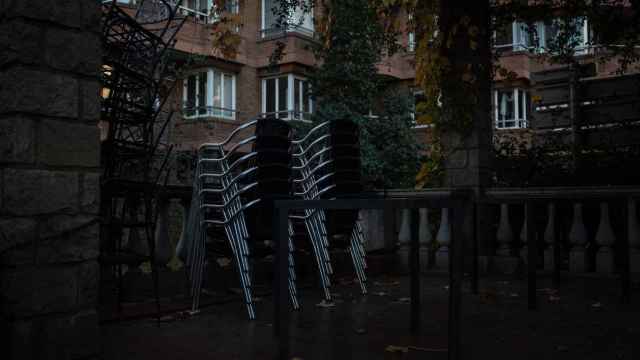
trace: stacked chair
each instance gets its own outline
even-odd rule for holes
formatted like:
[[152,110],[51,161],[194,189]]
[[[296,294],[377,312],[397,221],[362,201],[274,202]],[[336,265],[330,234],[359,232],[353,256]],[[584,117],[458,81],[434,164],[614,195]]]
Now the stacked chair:
[[[199,147],[193,191],[193,197],[187,229],[186,259],[193,299],[192,311],[198,311],[200,304],[200,296],[206,260],[207,244],[214,242],[207,235],[213,227],[222,227],[236,266],[249,318],[255,319],[255,309],[252,294],[252,258],[272,255],[279,239],[272,239],[274,201],[279,198],[295,198],[308,200],[327,199],[358,193],[360,189],[359,154],[357,126],[345,121],[333,121],[320,124],[298,140],[292,140],[293,132],[289,123],[273,118],[262,118],[242,125],[232,132],[227,139],[219,143],[206,143]],[[294,255],[294,226],[302,223],[309,239],[318,270],[325,299],[331,301],[331,276],[333,272],[329,249],[337,247],[347,248],[350,253],[362,291],[366,293],[364,238],[357,211],[325,211],[318,209],[306,209],[289,214],[288,236],[289,256],[288,288],[292,305],[296,310],[299,306],[297,294]],[[330,242],[334,234],[350,240]]]
[[[199,306],[202,278],[205,269],[207,234],[209,228],[223,226],[239,276],[244,299],[250,320],[255,318],[255,310],[252,293],[251,263],[250,258],[253,252],[264,255],[268,252],[273,252],[273,242],[264,241],[271,238],[270,230],[273,211],[273,202],[276,197],[289,195],[290,161],[289,147],[290,125],[284,121],[273,119],[258,119],[238,127],[224,142],[203,144],[199,147],[193,193],[193,199],[189,217],[188,236],[191,240],[188,245],[187,264],[191,281],[193,301],[192,310],[197,311]],[[290,224],[289,229],[289,291],[294,308],[298,308],[293,259],[292,228]],[[250,149],[246,154],[239,155],[240,151]]]
[[[357,129],[354,124],[346,121],[327,121],[316,126],[300,139],[292,141],[293,164],[292,168],[294,177],[292,195],[297,198],[308,200],[327,199],[342,195],[359,193],[360,168]],[[358,211],[325,211],[321,209],[305,209],[303,214],[289,216],[294,220],[303,220],[310,240],[320,275],[320,280],[326,301],[331,301],[330,277],[333,273],[329,252],[330,245],[329,236],[342,232],[343,239],[345,230],[350,241],[348,246],[363,293],[366,293],[366,287],[364,238],[361,226],[357,219]],[[358,151],[354,162],[353,158],[342,159],[341,156],[353,154],[347,151],[354,148]],[[327,212],[330,217],[333,232],[328,233],[327,227]],[[332,247],[343,245],[333,242]],[[348,137],[348,133],[357,137]]]

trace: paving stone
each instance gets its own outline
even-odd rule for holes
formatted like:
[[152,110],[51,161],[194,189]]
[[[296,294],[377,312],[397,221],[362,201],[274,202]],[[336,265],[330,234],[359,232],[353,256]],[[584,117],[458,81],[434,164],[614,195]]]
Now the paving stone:
[[[99,256],[99,225],[95,218],[91,218],[89,225],[85,225],[81,228],[59,234],[58,235],[38,242],[37,259],[37,264],[76,262],[95,259]],[[71,224],[76,220],[69,220]],[[60,217],[55,218],[60,220]]]
[[83,173],[81,179],[81,186],[82,186],[80,198],[80,209],[83,213],[94,214],[98,214],[100,210],[99,208],[100,204],[100,173]]
[[53,74],[45,71],[35,70],[19,66],[13,68],[8,72],[0,73],[0,96],[3,100],[0,104],[0,113],[17,112],[57,117],[78,118],[78,81],[69,75],[59,74]]
[[35,124],[33,120],[23,117],[18,116],[0,119],[0,162],[31,163],[35,161]]
[[48,165],[71,166],[96,167],[100,166],[100,154],[99,131],[97,126],[78,123],[71,123],[63,121],[45,120],[40,124],[40,134],[38,144],[38,159],[43,163]]
[[58,0],[54,1],[46,0],[33,0],[29,1],[13,0],[4,0],[0,7],[8,18],[22,17],[51,23],[69,27],[74,27],[78,28],[82,26],[84,21],[81,15],[81,2],[76,0]]
[[77,172],[70,172],[18,169],[4,169],[4,188],[3,211],[15,215],[25,215],[44,214],[64,211],[72,213],[76,211],[79,193],[78,176]]
[[101,53],[101,40],[98,34],[86,32],[81,32],[71,29],[64,29],[48,28],[45,34],[44,53],[44,60],[46,64],[54,68],[69,72],[92,76],[97,76],[101,63],[101,58],[95,55]]
[[19,62],[25,64],[36,64],[41,62],[43,52],[41,44],[43,33],[42,27],[37,24],[34,24],[23,19],[14,19],[0,23],[0,46],[3,50],[0,54],[0,66],[10,63]]
[[35,257],[35,249],[34,245],[37,229],[37,223],[34,219],[28,218],[2,218],[0,222],[0,264],[10,265],[34,263]]
[[4,313],[10,313],[17,317],[24,317],[55,312],[61,312],[73,310],[77,303],[78,290],[76,276],[78,266],[72,266],[64,267],[57,266],[53,267],[42,267],[34,268],[30,267],[13,269],[4,271],[0,280],[0,288],[5,298]]

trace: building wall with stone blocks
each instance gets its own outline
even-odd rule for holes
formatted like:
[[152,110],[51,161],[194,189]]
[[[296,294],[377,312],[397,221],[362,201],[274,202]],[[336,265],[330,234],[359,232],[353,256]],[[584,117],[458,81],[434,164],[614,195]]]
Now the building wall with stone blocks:
[[86,359],[95,357],[98,352],[98,319],[96,311],[99,270],[97,259],[99,254],[98,231],[100,153],[98,123],[100,112],[99,95],[100,81],[98,75],[101,62],[99,1],[90,0],[0,0],[0,123],[0,327],[2,347],[2,359]]

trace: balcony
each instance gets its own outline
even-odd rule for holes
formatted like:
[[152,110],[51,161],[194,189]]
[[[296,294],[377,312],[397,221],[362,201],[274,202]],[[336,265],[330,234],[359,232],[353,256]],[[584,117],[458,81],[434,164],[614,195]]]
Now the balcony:
[[188,120],[205,120],[215,118],[229,120],[236,120],[238,112],[237,110],[228,108],[211,106],[187,107],[183,107],[181,112],[183,119]]

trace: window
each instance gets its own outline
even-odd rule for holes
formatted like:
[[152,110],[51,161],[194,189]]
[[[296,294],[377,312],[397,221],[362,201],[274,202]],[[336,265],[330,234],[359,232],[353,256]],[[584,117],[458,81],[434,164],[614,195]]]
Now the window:
[[[280,4],[280,0],[262,0],[262,20],[261,35],[263,38],[281,34],[283,30],[279,28],[278,19],[279,21],[278,14]],[[314,31],[314,27],[312,9],[305,9],[301,7],[298,7],[288,15],[286,21],[287,31],[295,31],[306,35],[313,36]]]
[[[553,45],[562,34],[564,23],[559,19],[551,19],[549,20],[536,22],[531,30],[527,24],[519,22],[514,22],[504,25],[494,32],[494,48],[515,51],[522,51],[531,49],[540,52],[547,51],[557,45]],[[577,18],[572,21],[569,27],[575,29],[575,34],[568,39],[567,44],[572,44],[577,55],[588,52],[589,31],[587,20],[583,18]],[[535,49],[532,49],[533,45],[537,45]]]
[[[219,12],[216,8],[216,4],[214,0],[183,0],[180,9],[183,14],[192,16],[197,20],[208,23],[211,23],[217,21],[219,17]],[[224,8],[220,11],[226,11],[235,14],[239,13],[239,0],[225,0]]]
[[517,89],[503,89],[494,91],[494,101],[496,128],[500,129],[517,128],[526,128],[528,124],[527,120],[529,100],[529,94],[525,90],[516,88]]
[[263,115],[272,115],[279,119],[294,120],[310,120],[310,115],[313,111],[313,101],[311,97],[309,84],[307,80],[292,74],[282,76],[264,79],[262,81],[262,109]]
[[411,31],[408,32],[407,51],[410,52],[415,52],[416,42],[415,35],[415,31],[412,29],[413,25],[412,26],[413,18],[413,14],[409,13],[407,17],[407,28],[410,28]]
[[219,117],[229,119],[235,119],[236,107],[235,97],[236,91],[236,82],[235,75],[226,73],[213,69],[209,69],[192,74],[183,80],[183,116],[186,118],[209,117]]
[[513,22],[504,25],[494,32],[494,47],[498,49],[502,49],[516,51],[523,51],[528,49],[533,43],[533,33],[530,32],[527,24],[519,22]]
[[[572,19],[569,24],[565,24],[563,20],[559,19],[554,19],[538,23],[537,27],[539,35],[539,46],[542,51],[548,51],[559,45],[558,43],[560,40],[564,46],[564,44],[573,46],[573,48],[576,54],[583,54],[588,51],[589,37],[589,29],[587,20],[584,18],[579,18],[575,19]],[[567,29],[573,30],[571,36],[564,38],[563,30]]]

